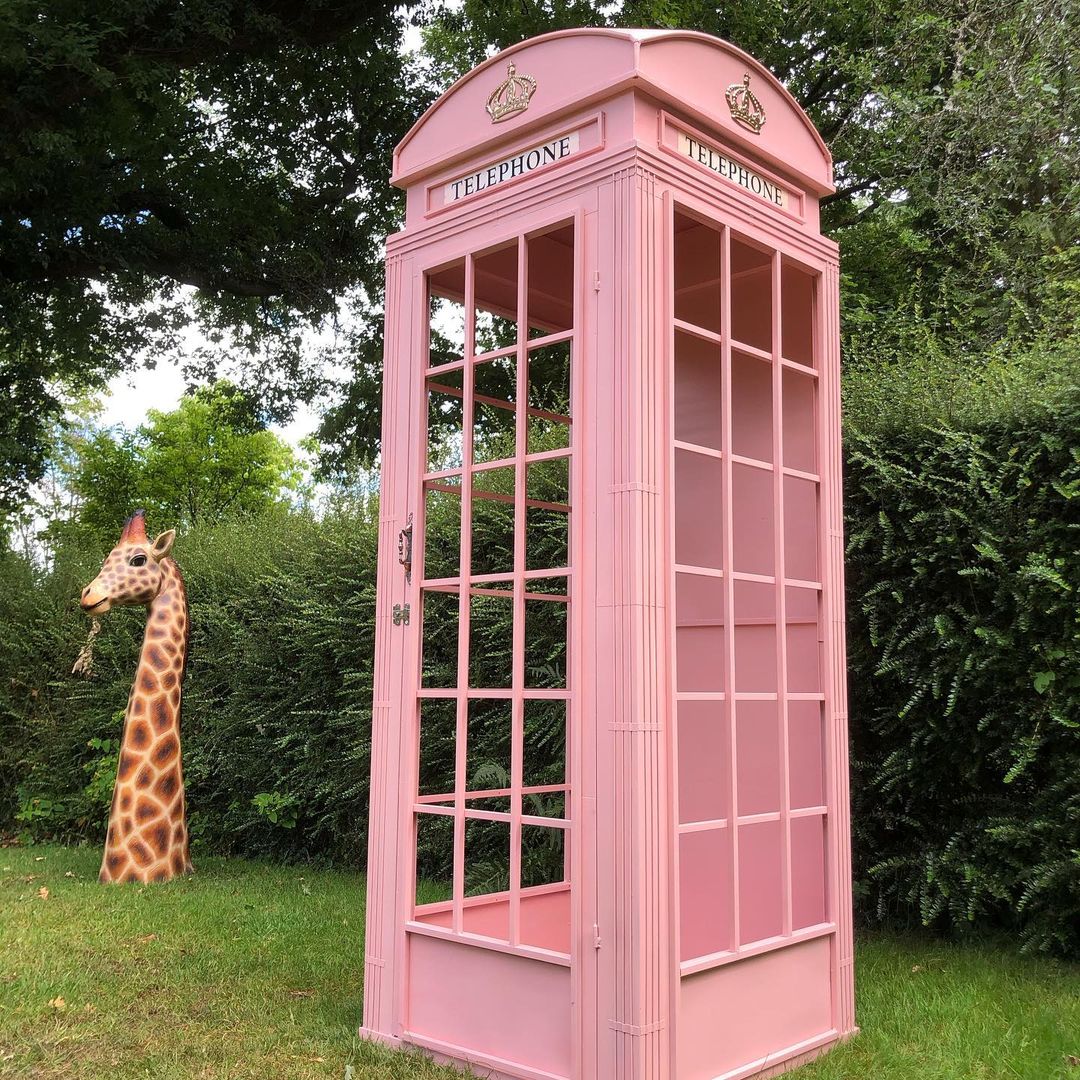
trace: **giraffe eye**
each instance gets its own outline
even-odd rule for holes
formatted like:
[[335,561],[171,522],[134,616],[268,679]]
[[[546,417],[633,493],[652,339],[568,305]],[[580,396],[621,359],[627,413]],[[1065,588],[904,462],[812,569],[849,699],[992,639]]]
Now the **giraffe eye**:
[[140,567],[145,565],[147,561],[147,555],[140,553],[131,557],[128,564],[133,567]]

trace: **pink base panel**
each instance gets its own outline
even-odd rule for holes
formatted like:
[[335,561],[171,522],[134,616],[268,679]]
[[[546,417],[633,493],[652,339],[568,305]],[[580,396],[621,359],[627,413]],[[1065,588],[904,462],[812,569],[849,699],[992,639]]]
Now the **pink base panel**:
[[[408,978],[416,985],[455,987],[453,995],[415,994],[404,1039],[419,1045],[455,1047],[468,1051],[470,1061],[497,1060],[524,1076],[526,1069],[541,1075],[567,1077],[571,1072],[570,1006],[570,974],[568,968],[457,943],[414,935],[410,936]],[[448,1049],[448,1056],[458,1056]]]
[[395,150],[393,182],[407,192],[406,228],[387,240],[386,337],[363,1036],[505,1080],[742,1080],[791,1070],[854,1032],[841,487],[837,246],[819,233],[818,200],[833,190],[830,153],[792,96],[758,62],[721,40],[686,31],[570,30],[520,43],[478,66],[441,96]]
[[[678,1056],[680,1080],[712,1080],[717,1077],[754,1075],[776,1058],[812,1042],[835,1040],[838,1034],[833,1026],[829,999],[819,991],[828,984],[831,951],[829,939],[818,939],[682,978],[680,997],[680,1019]],[[724,1037],[718,1039],[714,1023],[722,1017]]]

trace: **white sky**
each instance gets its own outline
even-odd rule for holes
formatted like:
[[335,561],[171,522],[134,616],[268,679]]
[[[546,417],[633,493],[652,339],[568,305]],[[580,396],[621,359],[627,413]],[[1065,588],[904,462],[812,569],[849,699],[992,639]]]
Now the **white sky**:
[[[99,421],[106,426],[121,424],[128,429],[133,429],[144,421],[148,409],[172,410],[177,406],[184,392],[185,385],[179,369],[168,363],[162,363],[152,370],[142,369],[118,376],[110,382],[108,396],[103,399],[104,409]],[[309,406],[300,404],[293,418],[287,425],[271,425],[271,430],[293,445],[314,432],[320,420],[318,413]]]
[[[162,363],[152,370],[141,369],[119,375],[110,382],[107,395],[103,399],[103,412],[99,421],[107,426],[122,425],[130,430],[145,421],[147,409],[171,410],[176,407],[184,392],[184,382],[179,369],[169,363]],[[294,446],[302,439],[314,433],[320,418],[317,412],[309,406],[301,404],[297,408],[293,419],[287,425],[270,425],[272,430]],[[421,46],[421,33],[419,27],[408,25],[404,31],[403,46],[405,52],[416,52]],[[191,351],[205,342],[195,330],[188,333]],[[387,161],[387,182],[389,182],[390,162]]]

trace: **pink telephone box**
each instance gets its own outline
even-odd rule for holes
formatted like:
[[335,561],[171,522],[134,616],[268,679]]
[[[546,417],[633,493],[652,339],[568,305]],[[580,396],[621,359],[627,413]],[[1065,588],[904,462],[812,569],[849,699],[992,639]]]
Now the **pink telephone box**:
[[492,1077],[724,1080],[777,1073],[806,1060],[854,1031],[840,465],[837,247],[819,234],[818,198],[833,190],[829,152],[798,104],[766,69],[734,47],[700,33],[576,30],[525,41],[475,68],[431,106],[395,151],[393,182],[407,190],[406,228],[388,240],[383,460],[363,1035],[393,1046],[414,1046]]

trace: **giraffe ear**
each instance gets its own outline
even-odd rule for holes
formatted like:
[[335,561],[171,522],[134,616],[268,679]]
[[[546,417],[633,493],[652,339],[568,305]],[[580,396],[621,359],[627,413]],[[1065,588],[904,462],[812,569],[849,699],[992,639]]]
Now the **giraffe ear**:
[[155,560],[159,561],[167,556],[171,550],[175,537],[175,529],[171,529],[157,536],[152,545],[151,551]]

